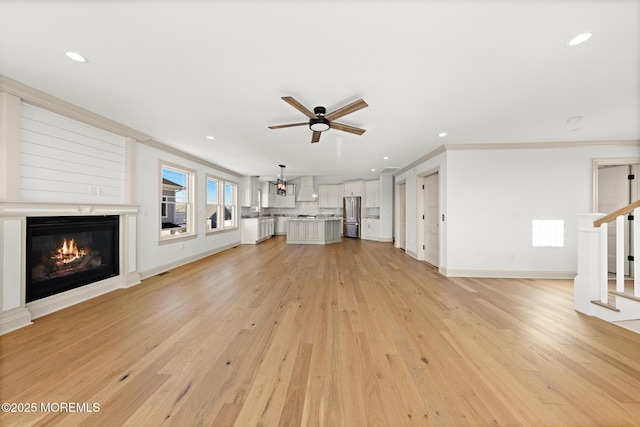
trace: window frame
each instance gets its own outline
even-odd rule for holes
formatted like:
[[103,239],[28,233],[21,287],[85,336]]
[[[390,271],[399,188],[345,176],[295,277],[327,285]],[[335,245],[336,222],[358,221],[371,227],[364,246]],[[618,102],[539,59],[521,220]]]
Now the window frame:
[[[231,230],[237,230],[239,227],[239,219],[238,182],[210,174],[205,174],[204,193],[205,216],[204,218],[206,234],[213,234]],[[219,226],[215,228],[211,228],[211,222],[210,218],[213,213],[209,214],[210,209],[209,208],[208,189],[210,180],[217,182],[217,209],[218,215],[223,216],[219,213],[224,212],[225,206],[233,206],[232,215],[232,225],[227,225],[225,220],[221,221]],[[226,205],[225,194],[227,185],[233,186],[233,203],[230,205]]]
[[[157,215],[158,223],[157,227],[158,239],[160,243],[180,240],[186,238],[192,238],[197,235],[198,228],[195,219],[196,202],[195,198],[196,190],[196,171],[192,169],[166,161],[160,160],[158,169],[159,181],[159,211]],[[185,175],[185,193],[186,199],[184,203],[178,203],[175,197],[165,194],[164,174],[164,170],[168,170]],[[169,213],[168,204],[185,204],[185,232],[167,233],[162,229],[163,219],[169,218]],[[175,184],[181,185],[179,182]],[[173,197],[174,201],[170,201]]]

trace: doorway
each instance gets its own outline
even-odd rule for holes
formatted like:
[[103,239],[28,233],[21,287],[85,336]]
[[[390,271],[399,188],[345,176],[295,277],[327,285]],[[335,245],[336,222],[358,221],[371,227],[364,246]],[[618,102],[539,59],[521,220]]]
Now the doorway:
[[[608,214],[631,203],[639,198],[637,180],[639,164],[626,162],[618,163],[613,159],[597,165],[595,208],[596,212]],[[633,263],[628,257],[634,253],[632,234],[634,223],[628,216],[624,223],[624,263],[624,275],[630,277],[634,276]],[[608,257],[608,272],[615,274],[617,270],[616,265],[616,223],[611,221],[608,225],[607,247]]]
[[439,219],[440,215],[439,198],[439,174],[437,172],[425,177],[423,181],[424,203],[424,257],[425,261],[439,268],[440,260],[439,246],[440,244]]
[[396,218],[397,220],[396,247],[400,248],[406,251],[406,182],[402,182],[397,184],[396,199]]

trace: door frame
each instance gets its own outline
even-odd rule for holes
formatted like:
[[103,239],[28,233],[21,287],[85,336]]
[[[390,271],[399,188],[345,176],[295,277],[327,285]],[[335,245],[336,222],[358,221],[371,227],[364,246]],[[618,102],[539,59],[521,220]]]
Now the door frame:
[[399,248],[406,251],[406,243],[407,239],[406,232],[406,179],[404,179],[395,182],[395,197],[394,195],[395,202],[395,227],[394,225],[395,235],[394,247]]
[[[592,213],[598,213],[598,171],[600,166],[619,166],[640,164],[640,157],[630,157],[626,158],[596,158],[592,159]],[[638,182],[636,179],[635,183],[636,187]]]
[[[438,195],[437,199],[438,209],[438,218],[440,218],[442,210],[442,192],[440,166],[436,166],[423,172],[416,176],[416,206],[417,210],[416,221],[417,247],[417,259],[426,262],[426,229],[424,220],[422,220],[422,216],[425,215],[425,201],[423,185],[426,178],[438,174]],[[438,259],[434,265],[435,267],[440,268],[442,247],[441,242],[441,227],[438,227],[437,245],[438,247]]]
[[[599,213],[598,210],[599,199],[598,194],[598,175],[600,167],[607,166],[630,166],[636,174],[640,173],[640,157],[624,157],[620,158],[596,158],[592,159],[592,213]],[[632,193],[631,200],[633,203],[634,195],[640,198],[640,190],[638,182],[640,178],[636,177],[636,179],[632,181],[630,188]],[[630,232],[629,245],[629,253],[635,253],[634,242],[631,237],[633,234],[633,227],[637,226],[635,221],[630,221],[629,234]],[[634,263],[629,263],[629,271],[630,277],[634,277],[636,273],[634,270]],[[603,213],[607,214],[610,212],[605,212]],[[635,165],[635,171],[633,168]]]

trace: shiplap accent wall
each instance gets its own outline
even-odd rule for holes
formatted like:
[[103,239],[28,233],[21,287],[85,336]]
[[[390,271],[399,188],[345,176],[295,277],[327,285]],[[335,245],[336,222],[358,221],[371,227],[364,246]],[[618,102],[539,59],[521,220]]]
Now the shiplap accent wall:
[[20,193],[23,201],[74,203],[110,203],[121,204],[125,202],[125,138],[22,102],[21,112]]

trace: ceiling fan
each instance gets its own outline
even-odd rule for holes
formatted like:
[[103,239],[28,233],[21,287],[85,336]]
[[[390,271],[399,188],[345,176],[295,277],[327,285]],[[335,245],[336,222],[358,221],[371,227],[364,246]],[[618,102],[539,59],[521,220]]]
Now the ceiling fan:
[[309,118],[308,122],[269,126],[270,129],[277,129],[298,126],[308,125],[313,132],[312,136],[311,143],[317,143],[320,139],[321,133],[330,129],[334,129],[359,135],[361,135],[367,130],[339,123],[332,121],[334,120],[369,106],[364,100],[360,99],[354,102],[325,115],[326,111],[325,107],[319,106],[314,108],[313,113],[292,97],[286,96],[281,98]]

